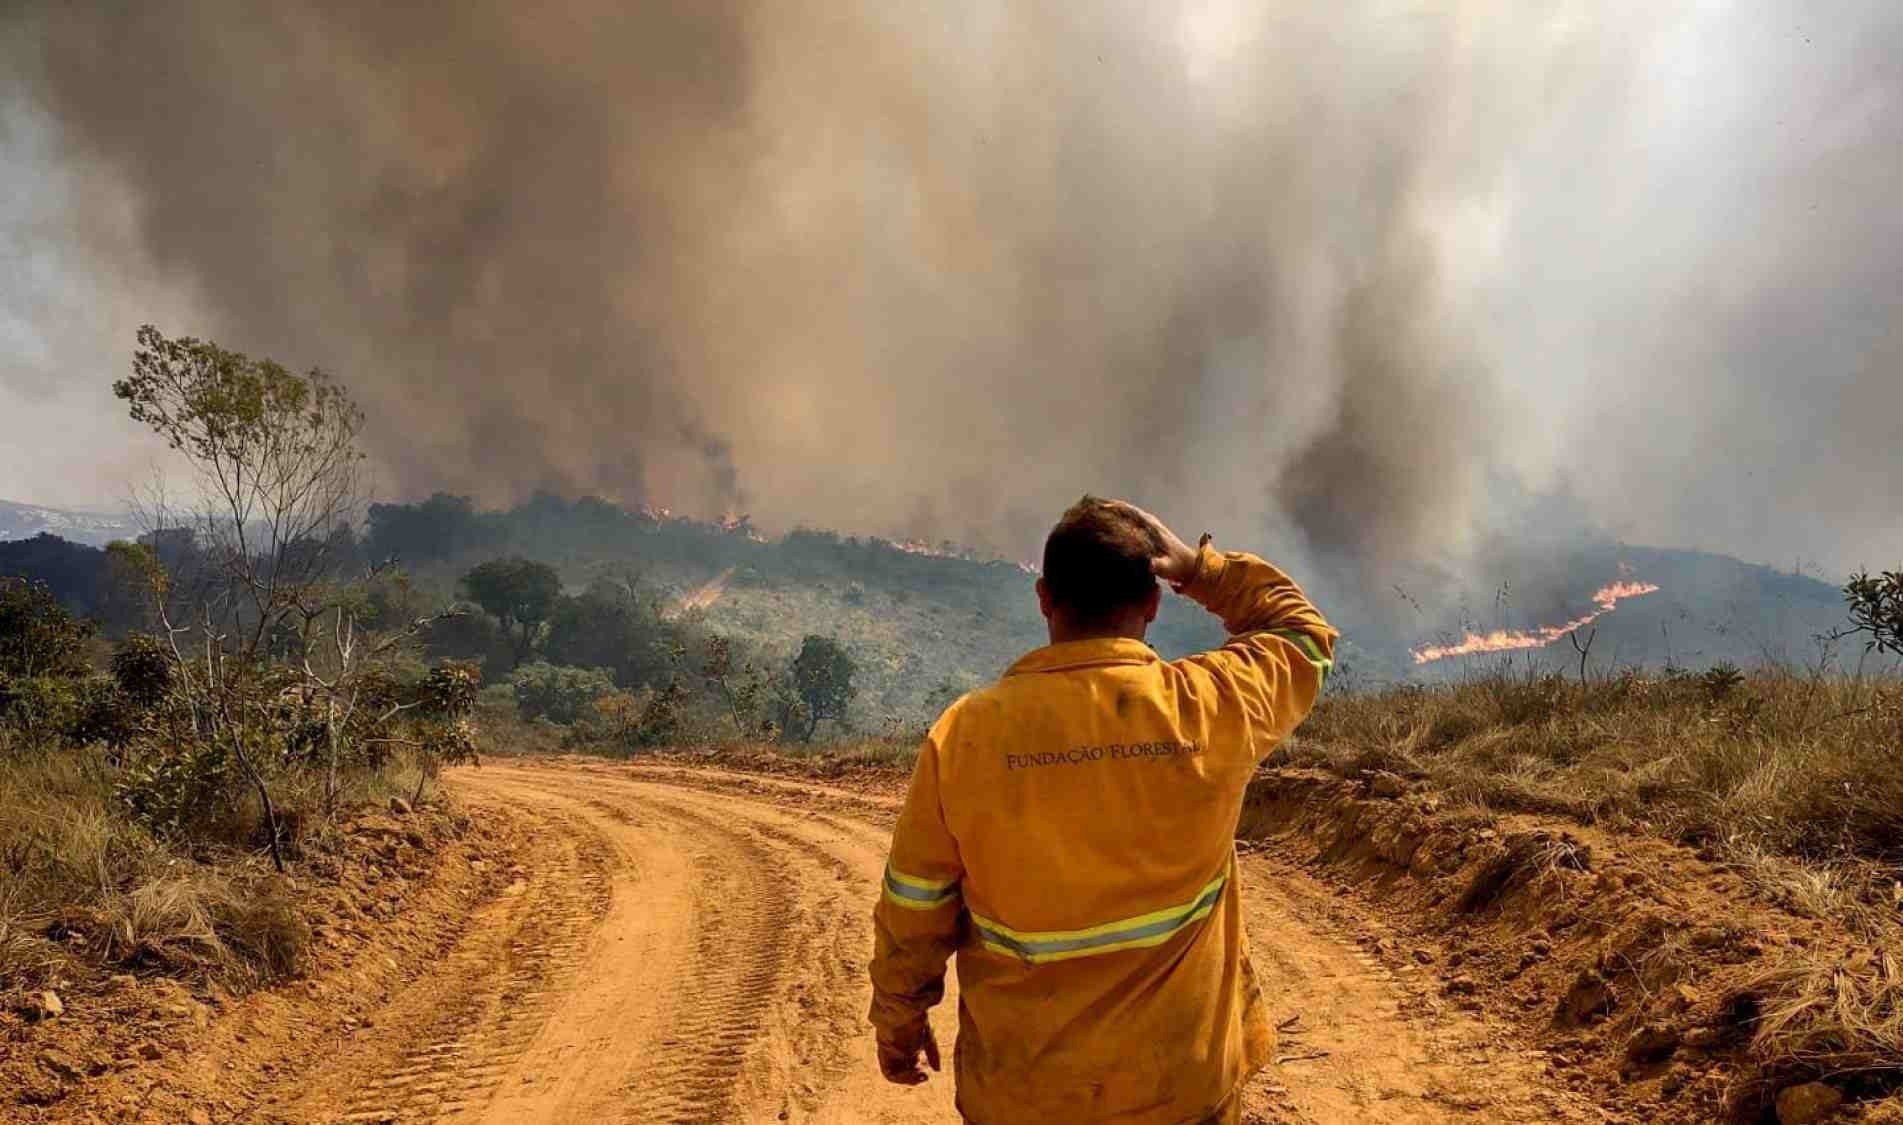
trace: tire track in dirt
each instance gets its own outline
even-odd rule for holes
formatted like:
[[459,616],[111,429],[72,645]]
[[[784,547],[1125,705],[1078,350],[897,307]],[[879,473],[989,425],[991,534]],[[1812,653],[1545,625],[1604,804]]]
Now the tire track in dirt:
[[698,830],[702,840],[721,840],[726,857],[739,861],[706,868],[691,971],[678,988],[688,1000],[648,1058],[621,1089],[624,1105],[619,1119],[632,1122],[664,1122],[670,1125],[697,1125],[725,1120],[750,1048],[762,1033],[766,1011],[787,952],[784,922],[792,904],[785,880],[773,877],[774,858],[755,841],[709,819],[669,809],[669,814]]
[[[1252,1083],[1245,1098],[1246,1121],[1261,1125],[1328,1125],[1335,1122],[1431,1123],[1461,1121],[1602,1121],[1602,1113],[1568,1092],[1549,1088],[1537,1053],[1513,1047],[1501,1029],[1472,1014],[1450,1009],[1422,983],[1399,977],[1364,947],[1383,928],[1347,909],[1330,889],[1286,861],[1259,852],[1241,857],[1242,886],[1255,960],[1276,1023],[1281,1024],[1278,1064]],[[881,850],[897,805],[893,800],[804,781],[723,771],[640,764],[622,768],[627,775],[675,785],[743,806],[807,807],[806,819],[852,834]]]
[[607,908],[607,849],[573,817],[536,815],[538,846],[525,858],[534,868],[523,867],[497,903],[473,916],[468,932],[474,940],[461,941],[443,962],[441,975],[461,985],[445,996],[438,996],[420,1025],[425,1031],[391,1065],[354,1083],[354,1092],[335,1119],[349,1122],[434,1121],[478,1108],[533,1039],[553,1003],[575,976],[580,939]]
[[[878,1077],[868,1021],[870,916],[896,802],[887,794],[661,764],[505,763],[451,777],[474,815],[514,819],[533,830],[517,889],[471,914],[441,966],[378,1016],[375,1033],[308,1078],[311,1088],[349,1091],[287,1100],[293,1120],[680,1123],[684,1124],[910,1125],[955,1122],[949,1074],[916,1089],[893,1088]],[[1362,950],[1371,923],[1297,866],[1261,854],[1243,857],[1244,898],[1258,968],[1276,1020],[1285,1022],[1282,1062],[1249,1087],[1247,1123],[1585,1121],[1551,1099],[1524,1057],[1484,1024],[1454,1011]],[[956,981],[934,1021],[949,1044],[956,1007]]]
[[[513,1068],[482,1118],[491,1121],[592,1119],[643,1122],[803,1121],[808,1122],[914,1122],[951,1120],[949,1088],[902,1091],[878,1080],[865,1010],[869,1002],[870,897],[884,863],[885,832],[862,823],[628,776],[518,767],[470,778],[484,797],[573,809],[615,840],[623,865],[637,872],[616,882],[617,896],[675,901],[681,921],[653,953],[672,962],[668,971],[648,973],[643,987],[620,987],[610,1008],[639,1008],[643,1014],[632,1022],[604,1008],[591,1022],[628,1025],[583,1038],[563,1008],[542,1038],[563,1051],[532,1052]],[[600,949],[584,978],[625,973],[626,961]],[[684,860],[676,876],[654,871],[655,860],[673,851]],[[559,1077],[580,1065],[596,1073],[580,1084]],[[606,930],[638,916],[615,906]]]

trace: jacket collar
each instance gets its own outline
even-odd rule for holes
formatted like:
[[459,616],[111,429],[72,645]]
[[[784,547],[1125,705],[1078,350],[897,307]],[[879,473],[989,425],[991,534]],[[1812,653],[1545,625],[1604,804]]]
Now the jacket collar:
[[1144,642],[1127,638],[1101,638],[1052,644],[1026,654],[1007,669],[1006,676],[1024,673],[1060,671],[1084,667],[1145,664],[1160,660],[1159,656]]

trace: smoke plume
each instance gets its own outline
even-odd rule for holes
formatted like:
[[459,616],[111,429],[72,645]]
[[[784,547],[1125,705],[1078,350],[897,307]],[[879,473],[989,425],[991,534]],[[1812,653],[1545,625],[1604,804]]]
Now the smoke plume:
[[[1408,10],[1384,3],[966,4],[750,2],[402,5],[183,1],[167,5],[62,4],[15,15],[5,27],[16,110],[47,121],[47,158],[123,195],[130,238],[77,241],[116,309],[130,286],[188,303],[197,319],[161,325],[339,374],[366,404],[388,492],[451,490],[502,503],[543,487],[714,515],[741,507],[770,529],[798,522],[960,540],[1028,556],[1054,513],[1081,491],[1128,494],[1181,522],[1344,566],[1348,585],[1375,590],[1399,561],[1457,560],[1501,527],[1496,479],[1578,492],[1596,518],[1629,535],[1739,549],[1752,537],[1803,529],[1818,553],[1903,548],[1856,481],[1897,472],[1898,344],[1903,29],[1886,4],[1845,5],[1835,26],[1805,29],[1761,6],[1667,16],[1652,6],[1498,1]],[[48,337],[101,328],[75,315],[46,318]],[[44,367],[22,359],[0,378],[25,383]]]

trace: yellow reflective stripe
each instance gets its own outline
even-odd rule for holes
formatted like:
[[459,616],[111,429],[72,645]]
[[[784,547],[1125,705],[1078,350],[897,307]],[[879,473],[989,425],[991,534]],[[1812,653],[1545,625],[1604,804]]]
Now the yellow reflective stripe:
[[954,894],[941,898],[925,901],[906,898],[893,891],[892,887],[888,883],[883,892],[885,900],[896,906],[915,911],[931,911],[950,903],[958,902],[958,897]]
[[1181,923],[1166,930],[1109,943],[1049,951],[1027,950],[1022,946],[1009,947],[983,937],[984,930],[980,930],[982,944],[992,952],[1038,964],[1161,945],[1178,935],[1189,925],[1206,917],[1215,908],[1216,902],[1212,901],[1184,918]]
[[999,923],[974,914],[974,921],[997,933],[1020,941],[1033,942],[1067,941],[1085,939],[1144,925],[1178,914],[1194,905],[1227,881],[1226,871],[1202,887],[1189,902],[1128,918],[1080,930],[1036,932],[1014,930]]
[[1324,685],[1333,666],[1333,661],[1325,655],[1319,644],[1311,634],[1297,630],[1274,630],[1269,634],[1288,640],[1297,645],[1308,659],[1319,671],[1321,680]]
[[886,873],[889,878],[905,886],[928,892],[936,893],[944,891],[954,886],[958,880],[933,881],[910,875],[900,871],[888,863]]
[[884,897],[895,905],[908,909],[922,911],[934,910],[946,904],[958,901],[957,880],[933,881],[905,874],[888,865],[882,882]]
[[1034,964],[1159,945],[1208,915],[1220,899],[1229,876],[1227,870],[1208,883],[1188,902],[1104,924],[1076,930],[1034,932],[1017,930],[975,914],[972,919],[982,944],[989,950]]

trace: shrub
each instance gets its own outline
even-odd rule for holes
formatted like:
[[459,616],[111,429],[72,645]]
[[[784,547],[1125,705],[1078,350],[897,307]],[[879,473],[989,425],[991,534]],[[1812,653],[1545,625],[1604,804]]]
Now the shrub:
[[70,730],[80,717],[82,703],[81,680],[67,675],[39,675],[12,677],[0,675],[0,719],[22,730],[35,732],[44,737],[57,737]]
[[1867,649],[1903,655],[1903,572],[1891,571],[1876,577],[1862,571],[1852,576],[1844,588],[1844,594],[1849,607],[1850,625],[1847,633],[1863,635]]
[[111,659],[110,666],[112,679],[126,699],[136,706],[149,709],[158,706],[166,697],[172,686],[172,656],[157,637],[137,633],[129,635]]
[[43,584],[16,577],[0,577],[0,677],[15,681],[40,677],[77,677],[90,672],[84,649],[93,632],[91,625],[73,618]]
[[526,719],[542,719],[562,725],[570,725],[592,714],[595,701],[615,690],[612,676],[606,669],[569,667],[537,662],[518,668],[510,677],[519,713]]
[[114,793],[139,823],[161,836],[182,836],[228,807],[232,781],[229,758],[219,742],[146,743],[125,763],[114,785]]

